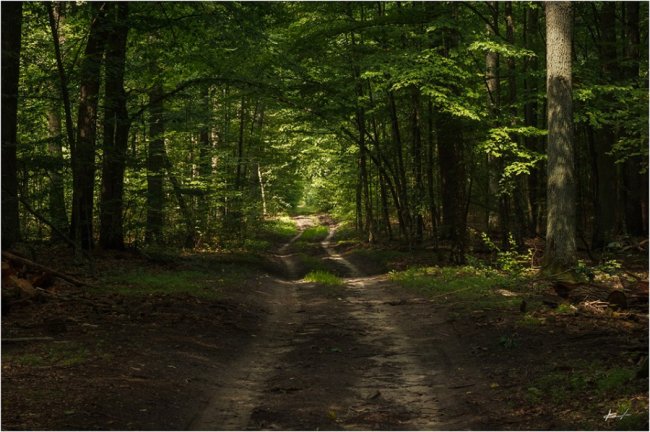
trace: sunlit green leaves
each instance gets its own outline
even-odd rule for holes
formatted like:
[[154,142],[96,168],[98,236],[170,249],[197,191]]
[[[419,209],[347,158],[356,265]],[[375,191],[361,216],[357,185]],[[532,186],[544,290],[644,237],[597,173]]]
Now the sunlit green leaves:
[[468,48],[470,52],[479,52],[485,54],[491,52],[501,55],[507,58],[522,59],[531,59],[537,56],[532,50],[514,46],[506,43],[501,43],[491,40],[480,40],[472,43]]

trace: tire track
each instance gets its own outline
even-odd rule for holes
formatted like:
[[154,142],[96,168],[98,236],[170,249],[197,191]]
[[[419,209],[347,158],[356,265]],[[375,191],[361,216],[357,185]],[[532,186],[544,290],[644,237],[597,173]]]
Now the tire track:
[[[293,348],[285,341],[290,341],[300,318],[298,301],[295,283],[269,277],[267,285],[270,289],[268,295],[269,314],[266,322],[261,325],[259,334],[253,335],[255,339],[234,362],[226,367],[223,373],[219,373],[215,379],[216,390],[207,405],[193,420],[187,428],[189,430],[246,430],[250,422],[251,413],[258,404],[263,392],[265,383],[272,374],[280,358]],[[302,230],[297,235],[279,249],[279,256],[282,260],[290,279],[294,279],[296,271],[292,256],[285,253],[292,243],[301,237]]]

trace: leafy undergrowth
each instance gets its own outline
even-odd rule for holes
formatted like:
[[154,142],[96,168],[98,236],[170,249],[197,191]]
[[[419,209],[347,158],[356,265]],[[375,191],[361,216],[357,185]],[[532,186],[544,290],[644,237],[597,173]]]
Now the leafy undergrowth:
[[[568,366],[555,366],[532,381],[526,391],[526,398],[531,406],[547,405],[558,411],[564,412],[571,417],[584,429],[601,429],[604,425],[607,429],[624,430],[647,430],[648,422],[648,406],[647,391],[647,380],[637,378],[638,368],[613,362],[578,360]],[[592,414],[579,417],[575,413],[586,412]],[[611,412],[610,418],[605,418]]]
[[390,271],[389,276],[390,280],[404,287],[415,291],[430,298],[453,303],[459,307],[480,308],[510,307],[521,302],[523,298],[509,290],[518,287],[525,282],[524,277],[518,277],[493,269],[465,266],[463,267],[413,267],[403,271]]
[[[532,424],[544,424],[547,429],[622,430],[648,430],[647,334],[648,330],[647,312],[632,313],[610,309],[591,312],[577,305],[563,303],[554,308],[542,304],[537,280],[520,267],[505,272],[501,262],[496,269],[479,262],[476,266],[455,267],[413,266],[401,271],[392,270],[387,277],[402,289],[422,295],[435,304],[445,305],[451,320],[470,349],[470,353],[485,365],[484,369],[493,382],[491,388],[494,399],[503,401],[512,408],[512,423],[523,427],[515,417],[535,418]],[[593,267],[595,280],[606,281],[606,270]]]

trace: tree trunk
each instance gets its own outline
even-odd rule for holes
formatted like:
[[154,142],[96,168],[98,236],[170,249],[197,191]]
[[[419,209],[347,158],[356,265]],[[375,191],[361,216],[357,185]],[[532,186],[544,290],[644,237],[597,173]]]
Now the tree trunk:
[[[493,156],[489,155],[486,158],[486,165],[487,179],[484,190],[485,200],[485,222],[486,230],[490,230],[491,226],[495,226],[493,208],[498,207],[498,225],[502,232],[507,232],[508,228],[508,213],[503,211],[503,197],[500,196],[499,191],[498,179],[503,171],[501,161]],[[500,62],[500,57],[498,53],[490,50],[486,55],[486,83],[488,95],[488,111],[492,120],[493,127],[498,126],[501,107]],[[491,39],[495,39],[498,34],[499,22],[499,2],[493,1],[489,3],[492,10],[491,24],[486,24],[487,33]],[[496,198],[497,203],[495,205],[493,200]]]
[[395,176],[395,180],[400,204],[400,223],[402,230],[410,246],[412,240],[411,223],[411,219],[405,170],[403,156],[403,149],[394,95],[391,90],[389,93],[389,110],[391,121],[392,138],[394,147],[395,155],[397,162],[397,172]]
[[123,203],[124,177],[130,125],[126,103],[126,94],[124,88],[124,77],[128,28],[126,23],[128,18],[128,2],[119,2],[112,9],[113,18],[111,32],[107,44],[105,75],[105,102],[103,148],[102,187],[100,210],[100,245],[106,249],[124,249],[123,221]]
[[[538,83],[536,75],[539,68],[538,57],[536,56],[532,58],[524,60],[524,85],[526,96],[526,101],[524,107],[525,126],[538,127],[538,105],[537,101]],[[529,233],[534,236],[540,234],[542,230],[541,223],[543,196],[543,173],[541,168],[534,168],[528,178],[528,200],[530,203],[530,210]],[[526,27],[524,30],[524,44],[527,49],[536,50],[537,34],[539,17],[537,8],[529,8],[526,12]],[[536,152],[542,152],[543,148],[538,137],[525,137],[526,148]]]
[[466,246],[466,179],[465,164],[463,156],[463,142],[459,122],[447,113],[440,113],[437,118],[438,144],[438,155],[440,171],[442,196],[442,218],[441,235],[450,241],[452,246],[452,261],[459,264],[463,262]]
[[47,3],[49,22],[53,42],[58,74],[59,76],[60,92],[63,103],[65,118],[66,131],[69,145],[72,150],[75,140],[74,127],[72,117],[71,101],[68,87],[68,82],[63,63],[61,51],[62,38],[59,32],[60,23],[63,18],[63,14],[61,13],[62,3],[55,3],[54,8],[51,3]]
[[154,85],[149,92],[149,109],[150,113],[149,128],[149,143],[147,163],[147,217],[145,235],[145,241],[150,244],[162,242],[164,197],[163,182],[164,158],[165,151],[164,146],[164,121],[163,88],[161,78],[157,77]]
[[[53,103],[47,112],[48,130],[49,134],[48,149],[48,154],[52,160],[51,166],[48,170],[48,176],[50,180],[49,193],[49,212],[50,220],[53,225],[59,232],[67,229],[68,225],[68,219],[66,209],[62,171],[64,166],[62,142],[62,135],[61,120],[58,109]],[[55,238],[59,235],[52,229],[51,238]]]
[[90,250],[93,246],[93,208],[95,171],[95,148],[97,111],[99,94],[102,58],[105,39],[105,16],[107,5],[99,2],[90,4],[94,13],[82,62],[80,66],[80,92],[77,125],[77,135],[71,154],[72,158],[73,192],[71,233],[75,241],[83,250]]
[[434,121],[433,104],[430,97],[427,104],[427,119],[428,123],[427,138],[427,159],[426,170],[428,203],[429,215],[431,222],[431,237],[433,240],[436,248],[438,244],[438,230],[439,218],[436,203],[435,188],[434,167],[436,148],[434,137]]
[[202,96],[204,108],[207,116],[199,132],[199,177],[203,188],[203,192],[198,199],[198,207],[200,226],[201,232],[205,233],[208,228],[208,218],[209,210],[208,193],[210,177],[212,173],[210,131],[211,109],[210,94],[209,87],[205,86],[202,90]]
[[21,43],[22,13],[22,2],[1,2],[2,22],[2,114],[1,127],[2,201],[1,205],[2,215],[2,249],[10,249],[20,238],[20,228],[18,202],[17,161],[17,118],[19,74]]
[[[611,126],[607,125],[603,128],[594,130],[592,142],[592,167],[594,183],[594,197],[595,223],[592,241],[592,248],[602,248],[612,241],[619,230],[617,222],[618,196],[618,184],[617,167],[614,157],[609,154],[616,140],[616,135]],[[600,30],[599,51],[602,76],[607,83],[611,83],[617,76],[616,33],[615,29],[616,11],[616,2],[603,2],[601,8],[599,19],[600,23]]]
[[577,262],[575,234],[576,230],[576,215],[572,105],[572,7],[570,2],[550,2],[545,5],[546,9],[547,62],[548,138],[547,154],[548,158],[547,209],[547,229],[544,262],[544,271],[548,274],[555,274],[573,268]]
[[184,247],[191,248],[195,246],[196,238],[196,233],[194,223],[194,219],[192,216],[190,209],[185,200],[182,194],[182,189],[181,184],[173,173],[171,162],[167,156],[167,155],[163,144],[162,151],[162,159],[175,195],[183,218],[185,222],[186,228],[184,243]]
[[[624,175],[623,181],[624,185],[623,193],[625,212],[625,221],[627,233],[633,236],[648,236],[648,171],[641,173],[641,166],[645,161],[642,157],[636,156],[626,160],[623,171]],[[625,53],[627,67],[624,71],[627,78],[634,81],[639,79],[640,50],[640,31],[639,26],[640,2],[624,2],[624,6],[626,11],[625,34],[627,42]]]
[[419,245],[423,240],[423,230],[424,226],[423,213],[425,199],[424,196],[424,184],[422,174],[422,144],[420,128],[420,90],[415,87],[412,90],[412,108],[411,123],[413,144],[412,145],[412,159],[414,182],[414,201],[415,199],[414,208],[415,239]]

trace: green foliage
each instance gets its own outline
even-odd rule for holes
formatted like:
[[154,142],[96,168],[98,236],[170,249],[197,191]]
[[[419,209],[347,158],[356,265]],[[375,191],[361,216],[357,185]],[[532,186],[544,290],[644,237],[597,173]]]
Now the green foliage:
[[206,280],[206,274],[200,271],[182,270],[169,270],[137,269],[131,271],[110,273],[106,275],[105,279],[108,285],[105,289],[124,295],[135,296],[144,296],[154,294],[188,294],[208,298],[219,298],[218,286],[226,281],[230,275],[224,271],[217,275],[215,279]]
[[496,245],[489,237],[486,233],[481,233],[481,237],[485,245],[496,254],[496,258],[494,265],[496,268],[515,275],[521,275],[531,266],[532,256],[532,250],[530,249],[525,253],[518,252],[517,245],[511,232],[508,237],[508,250],[503,250]]
[[529,400],[534,403],[544,400],[548,400],[555,404],[561,405],[567,403],[574,403],[581,400],[586,396],[595,394],[612,399],[623,397],[641,389],[641,382],[633,383],[635,372],[633,368],[614,366],[608,366],[596,361],[591,362],[577,361],[571,367],[569,371],[554,370],[534,380],[531,386],[528,390]]
[[583,260],[578,260],[576,267],[574,268],[574,272],[579,275],[590,281],[594,281],[598,276],[603,275],[615,276],[621,274],[622,264],[617,260],[613,259],[611,260],[607,260],[599,264],[590,266]]
[[338,277],[326,271],[318,270],[311,271],[303,278],[308,282],[318,283],[319,284],[333,286],[339,286],[343,285],[343,281]]
[[485,54],[493,52],[503,56],[518,59],[531,59],[537,56],[532,50],[513,46],[505,43],[501,43],[491,40],[480,40],[474,42],[469,45],[468,50],[478,52]]
[[263,220],[258,226],[254,236],[260,238],[267,238],[278,242],[287,241],[293,237],[299,232],[293,220],[286,216],[281,216],[275,218]]
[[500,194],[511,194],[513,189],[513,179],[522,175],[530,175],[532,171],[538,167],[541,162],[546,160],[546,155],[539,153],[528,148],[522,144],[522,139],[528,137],[542,137],[546,135],[546,130],[530,127],[500,127],[489,129],[487,138],[479,145],[478,150],[494,158],[504,160],[504,166],[500,180]]
[[487,268],[482,269],[466,266],[464,267],[413,267],[403,271],[392,271],[388,274],[390,280],[406,288],[414,290],[423,294],[439,300],[443,298],[453,301],[467,302],[472,307],[511,307],[522,300],[517,297],[504,297],[495,292],[498,289],[517,287],[523,280],[496,270]]
[[319,225],[321,226],[316,226],[310,227],[303,231],[301,236],[301,240],[308,242],[321,242],[326,238],[329,233],[329,228],[326,226]]

